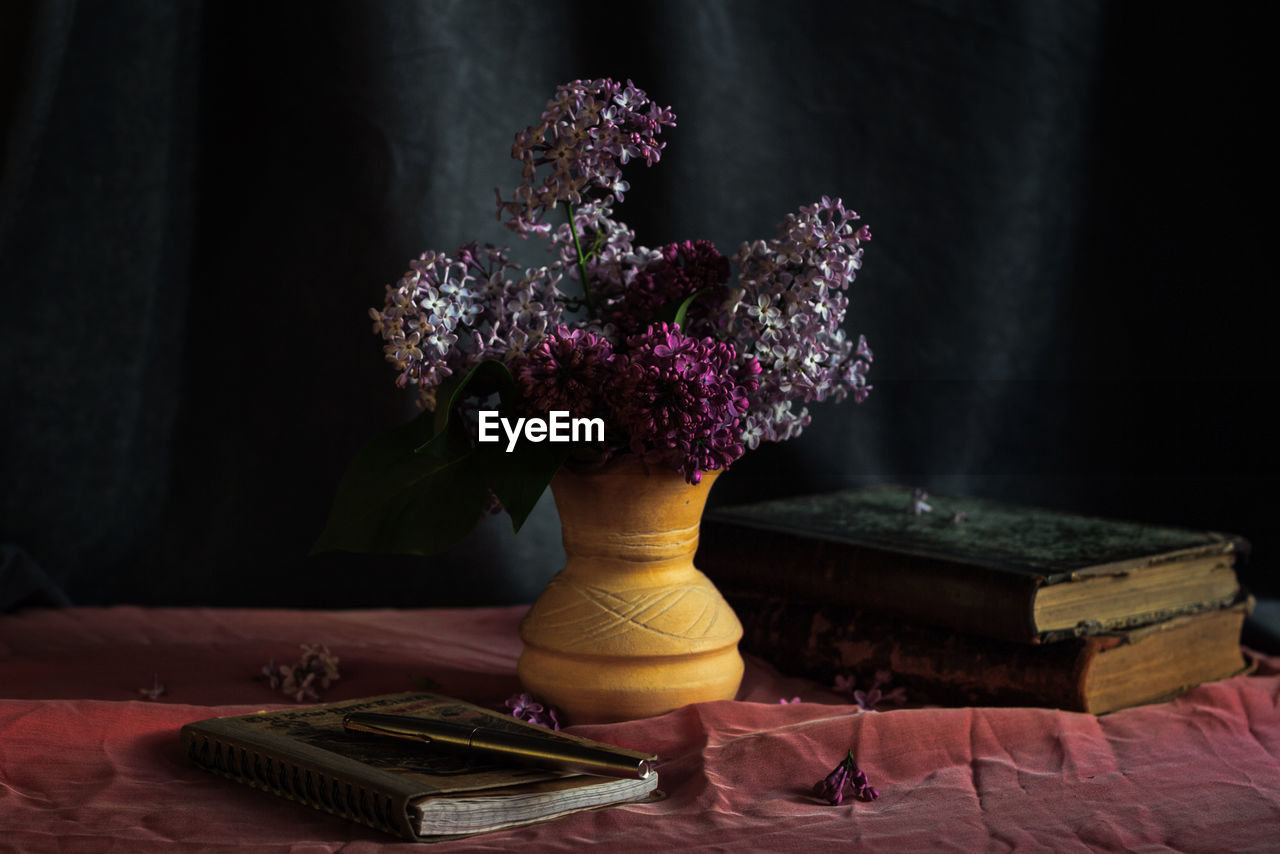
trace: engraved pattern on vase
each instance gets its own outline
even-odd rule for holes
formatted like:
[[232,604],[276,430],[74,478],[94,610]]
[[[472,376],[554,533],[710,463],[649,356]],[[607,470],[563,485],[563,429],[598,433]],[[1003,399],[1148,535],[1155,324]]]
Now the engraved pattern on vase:
[[532,606],[520,628],[525,647],[518,668],[526,690],[562,709],[575,724],[655,715],[691,702],[734,697],[744,668],[736,647],[742,633],[741,624],[713,584],[693,564],[702,509],[716,472],[706,474],[701,485],[689,486],[678,473],[645,469],[640,463],[624,463],[590,475],[558,474],[552,485],[562,522],[567,563]]

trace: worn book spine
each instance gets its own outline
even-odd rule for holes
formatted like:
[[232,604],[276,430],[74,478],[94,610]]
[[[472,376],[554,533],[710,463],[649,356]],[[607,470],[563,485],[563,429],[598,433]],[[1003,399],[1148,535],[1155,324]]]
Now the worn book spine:
[[388,778],[386,787],[374,786],[362,779],[369,771],[353,761],[344,774],[342,758],[327,757],[326,768],[292,752],[287,754],[255,739],[254,733],[243,729],[219,729],[220,720],[188,725],[182,728],[180,747],[183,755],[195,765],[210,772],[293,801],[411,840],[417,839],[410,822],[408,804],[415,791]]

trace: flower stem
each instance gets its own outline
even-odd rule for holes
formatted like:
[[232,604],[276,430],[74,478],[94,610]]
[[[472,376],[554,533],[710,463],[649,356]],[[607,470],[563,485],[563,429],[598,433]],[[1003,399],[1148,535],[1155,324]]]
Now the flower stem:
[[568,222],[574,245],[579,267],[583,291],[584,301],[589,313],[594,315],[594,307],[591,295],[585,256],[582,250],[577,230],[573,205],[566,202]]

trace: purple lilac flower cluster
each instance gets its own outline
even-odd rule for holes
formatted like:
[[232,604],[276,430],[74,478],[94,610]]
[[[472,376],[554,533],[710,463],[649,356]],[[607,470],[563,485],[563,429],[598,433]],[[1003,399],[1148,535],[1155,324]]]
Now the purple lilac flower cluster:
[[658,323],[627,339],[625,355],[617,355],[608,340],[597,334],[562,326],[550,332],[536,348],[513,364],[522,410],[531,414],[563,409],[577,416],[601,415],[621,439],[609,453],[627,449],[646,462],[678,469],[690,483],[699,483],[703,472],[723,469],[743,454],[740,419],[747,406],[747,395],[756,387],[758,367],[754,362],[736,365],[733,345],[683,334],[674,324]]
[[699,483],[702,472],[725,469],[744,452],[740,420],[748,405],[747,395],[756,387],[759,366],[752,362],[745,366],[735,364],[735,349],[731,344],[686,335],[672,325],[657,322],[645,332],[628,338],[629,350],[608,395],[615,402],[614,415],[619,428],[630,437],[630,450],[647,462],[672,466],[680,470],[689,483]]
[[602,392],[612,377],[615,359],[609,339],[581,329],[576,330],[562,325],[545,337],[523,358],[516,361],[514,374],[523,409],[534,414],[557,410],[568,411],[573,417],[592,417],[604,411],[606,402]]
[[834,805],[841,804],[847,789],[851,796],[860,801],[867,802],[875,800],[879,797],[878,791],[870,785],[866,774],[859,769],[850,750],[845,758],[823,779],[817,782],[813,787],[815,795]]
[[[511,201],[504,201],[498,191],[499,215],[508,214],[508,227],[522,235],[549,232],[550,226],[541,220],[562,201],[577,205],[595,196],[621,201],[629,186],[622,177],[621,166],[636,158],[651,166],[658,161],[665,144],[655,140],[664,127],[675,126],[675,116],[669,107],[660,107],[630,81],[624,86],[610,79],[579,80],[560,86],[537,124],[516,134],[511,156],[523,163],[522,180]],[[546,174],[539,184],[539,172]]]
[[612,321],[623,335],[641,333],[661,310],[701,291],[701,295],[690,306],[686,327],[688,331],[706,334],[714,331],[713,313],[727,300],[728,288],[724,286],[730,275],[730,263],[710,241],[699,240],[667,244],[657,250],[659,256],[637,268],[634,276],[620,299],[612,307]]
[[[808,402],[866,398],[872,353],[863,337],[851,340],[842,328],[848,303],[845,292],[856,276],[870,231],[839,199],[825,198],[786,217],[773,240],[746,242],[730,260],[705,239],[672,243],[655,249],[636,244],[634,232],[613,215],[627,188],[621,168],[632,160],[657,163],[665,145],[656,138],[676,117],[632,84],[603,80],[576,80],[558,88],[538,123],[517,134],[511,155],[522,163],[522,181],[509,201],[498,192],[498,216],[520,235],[543,235],[556,260],[525,270],[510,261],[508,250],[468,243],[454,254],[427,252],[387,292],[383,307],[369,311],[400,386],[417,388],[426,407],[434,409],[436,388],[447,378],[491,358],[507,364],[515,379],[519,414],[540,415],[565,409],[575,417],[604,417],[608,439],[599,454],[632,453],[651,463],[672,466],[696,484],[704,471],[726,468],[748,448],[797,436],[810,421]],[[566,221],[556,228],[543,220],[560,202],[566,202]],[[577,279],[582,297],[565,296],[559,285]],[[677,307],[696,294],[678,327],[672,323]]]
[[538,702],[528,693],[520,693],[512,696],[505,701],[506,708],[510,710],[514,718],[546,728],[557,731],[561,728],[558,711],[551,705]]

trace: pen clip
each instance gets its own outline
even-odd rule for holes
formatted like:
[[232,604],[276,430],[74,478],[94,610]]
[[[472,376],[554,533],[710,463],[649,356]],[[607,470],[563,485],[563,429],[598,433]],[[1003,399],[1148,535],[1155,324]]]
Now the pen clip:
[[349,732],[359,732],[417,741],[424,744],[434,744],[436,739],[422,731],[420,727],[414,726],[412,718],[402,718],[403,722],[395,720],[398,716],[385,715],[349,714],[343,717],[343,728]]

